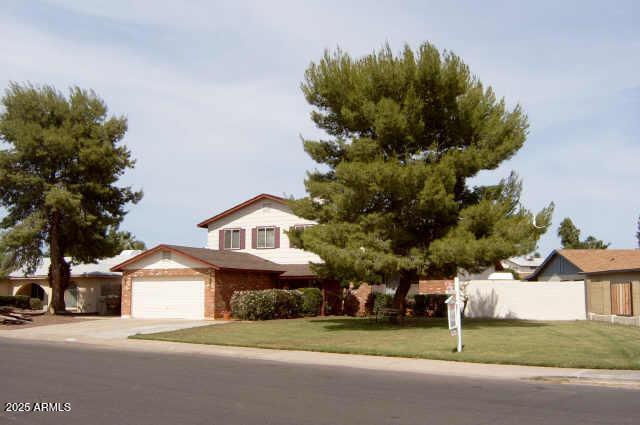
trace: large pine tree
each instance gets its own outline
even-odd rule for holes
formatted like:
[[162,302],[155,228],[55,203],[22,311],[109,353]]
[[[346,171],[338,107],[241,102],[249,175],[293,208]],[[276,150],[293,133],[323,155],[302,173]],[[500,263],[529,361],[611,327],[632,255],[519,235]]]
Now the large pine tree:
[[114,255],[121,247],[116,229],[126,214],[126,204],[140,201],[142,193],[117,185],[119,177],[135,164],[129,150],[120,143],[127,129],[127,120],[123,117],[108,117],[106,105],[95,93],[72,87],[67,98],[53,87],[11,84],[2,100],[3,110],[0,116],[0,140],[4,143],[0,152],[0,205],[7,211],[0,225],[3,230],[0,241],[3,254],[2,270],[24,268],[27,272],[33,271],[47,250],[51,260],[49,276],[52,293],[50,313],[65,312],[64,292],[69,284],[70,264],[64,256],[70,256],[72,262],[91,262],[103,257]]
[[549,224],[553,206],[545,208],[535,216],[520,205],[521,182],[515,174],[495,185],[470,187],[469,180],[483,170],[492,170],[516,153],[525,142],[528,124],[520,106],[510,109],[474,76],[459,57],[449,52],[441,52],[426,42],[415,53],[407,46],[400,56],[395,56],[388,46],[374,54],[355,59],[343,51],[327,52],[320,61],[309,66],[302,87],[306,99],[314,108],[310,118],[330,136],[325,140],[304,140],[304,150],[322,167],[309,173],[305,183],[308,197],[290,202],[294,213],[320,223],[301,232],[290,231],[293,242],[319,255],[325,263],[314,267],[318,273],[348,281],[399,281],[393,305],[401,310],[410,285],[421,276],[452,276],[459,268],[475,271],[510,256],[531,252]]

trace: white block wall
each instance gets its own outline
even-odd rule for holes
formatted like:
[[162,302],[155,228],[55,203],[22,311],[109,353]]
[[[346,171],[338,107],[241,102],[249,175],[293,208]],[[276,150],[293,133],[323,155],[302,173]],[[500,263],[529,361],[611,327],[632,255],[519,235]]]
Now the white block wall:
[[470,281],[463,289],[468,298],[465,316],[475,318],[505,318],[535,320],[586,320],[585,286],[583,281],[545,282],[501,281]]

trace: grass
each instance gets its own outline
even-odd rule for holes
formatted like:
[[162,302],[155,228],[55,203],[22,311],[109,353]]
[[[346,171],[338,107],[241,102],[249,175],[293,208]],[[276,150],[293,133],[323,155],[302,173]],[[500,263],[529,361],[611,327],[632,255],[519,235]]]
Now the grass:
[[131,338],[191,343],[263,348],[406,357],[474,362],[581,368],[640,369],[640,328],[587,321],[561,322],[542,322],[511,320],[479,320],[465,319],[463,324],[464,350],[461,354],[453,351],[457,340],[449,334],[446,321],[439,319],[408,319],[405,324],[379,323],[367,318],[329,317],[257,322],[240,322],[134,336]]

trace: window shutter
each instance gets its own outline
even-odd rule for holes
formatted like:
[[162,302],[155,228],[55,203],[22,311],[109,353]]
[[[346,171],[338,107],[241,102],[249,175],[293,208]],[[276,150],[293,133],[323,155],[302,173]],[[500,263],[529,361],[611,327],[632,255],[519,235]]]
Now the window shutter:
[[274,234],[275,242],[274,244],[275,248],[280,248],[280,229],[279,227],[275,227],[275,232],[274,230],[275,236]]
[[246,232],[245,234],[245,229],[241,229],[240,232],[240,244],[239,248],[242,250],[245,249],[245,242],[246,236],[245,238]]
[[224,250],[224,230],[219,230],[219,250]]
[[251,233],[252,231],[251,238],[251,245],[252,249],[256,249],[257,243],[257,228],[252,228]]

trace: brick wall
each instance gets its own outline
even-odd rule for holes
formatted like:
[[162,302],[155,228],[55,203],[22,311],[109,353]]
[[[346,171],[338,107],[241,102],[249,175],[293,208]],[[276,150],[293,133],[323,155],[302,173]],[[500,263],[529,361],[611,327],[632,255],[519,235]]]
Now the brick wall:
[[420,279],[418,286],[418,294],[446,294],[446,290],[447,286],[453,286],[453,280],[449,279],[430,280],[424,279]]
[[131,301],[132,279],[138,277],[169,277],[192,276],[203,276],[205,285],[205,317],[210,318],[214,317],[213,311],[214,297],[214,286],[212,283],[214,280],[214,273],[213,269],[149,269],[129,270],[124,272],[122,277],[121,300],[121,316],[131,316]]
[[366,310],[365,308],[366,302],[369,296],[373,291],[372,286],[365,282],[362,282],[357,289],[351,291],[352,294],[357,298],[359,302],[359,306],[358,315],[362,316],[366,315]]
[[214,318],[221,318],[224,311],[230,309],[229,305],[231,297],[235,291],[248,290],[255,290],[277,288],[278,284],[277,274],[260,272],[246,271],[236,271],[220,270],[215,273],[214,283],[215,282],[213,310],[212,314]]

